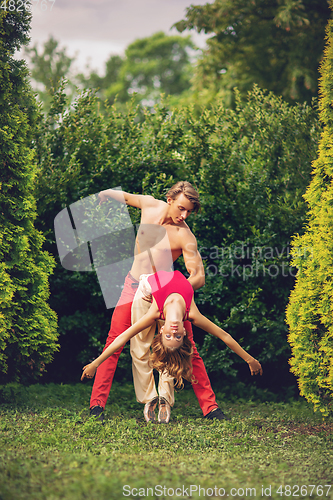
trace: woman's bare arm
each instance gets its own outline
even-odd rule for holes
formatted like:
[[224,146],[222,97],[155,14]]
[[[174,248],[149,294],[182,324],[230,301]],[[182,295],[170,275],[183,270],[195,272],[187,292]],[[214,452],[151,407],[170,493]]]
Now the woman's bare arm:
[[94,376],[97,369],[100,364],[113,354],[121,347],[129,341],[133,337],[150,326],[159,318],[159,314],[157,306],[155,300],[149,310],[140,320],[135,323],[116,338],[102,353],[102,354],[91,363],[83,367],[83,372],[81,377],[81,381],[85,378],[91,378]]
[[245,361],[249,364],[251,375],[258,374],[262,375],[263,371],[261,366],[259,362],[244,350],[232,336],[228,333],[216,325],[207,318],[201,314],[194,302],[192,299],[191,309],[190,307],[189,319],[193,322],[194,325],[215,336],[220,339],[231,349]]

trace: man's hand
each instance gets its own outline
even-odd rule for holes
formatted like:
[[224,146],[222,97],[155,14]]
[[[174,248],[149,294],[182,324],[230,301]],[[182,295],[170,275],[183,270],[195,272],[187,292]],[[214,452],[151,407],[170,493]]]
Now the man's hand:
[[97,367],[93,362],[83,367],[83,372],[81,377],[81,381],[83,381],[84,378],[88,378],[89,379],[93,378],[96,372],[97,368]]
[[261,365],[256,359],[252,357],[252,358],[246,361],[248,363],[251,373],[251,375],[258,375],[258,374],[262,375],[263,373],[263,371]]
[[98,194],[99,201],[99,205],[100,205],[104,202],[107,201],[109,197],[102,191]]

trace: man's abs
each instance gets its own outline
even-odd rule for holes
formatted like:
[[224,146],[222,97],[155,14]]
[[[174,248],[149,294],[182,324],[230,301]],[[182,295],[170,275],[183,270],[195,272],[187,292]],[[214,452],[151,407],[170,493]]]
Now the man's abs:
[[153,224],[150,225],[144,224],[139,228],[136,240],[136,245],[133,265],[130,273],[137,280],[141,274],[150,274],[162,270],[168,271],[172,270],[173,262],[180,256],[182,252],[178,234],[179,227],[169,226],[164,226]]

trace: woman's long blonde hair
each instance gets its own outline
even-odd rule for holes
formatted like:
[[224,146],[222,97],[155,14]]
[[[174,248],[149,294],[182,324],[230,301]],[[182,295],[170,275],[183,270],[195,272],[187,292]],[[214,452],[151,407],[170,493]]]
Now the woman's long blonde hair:
[[163,345],[160,333],[154,337],[152,344],[152,352],[150,355],[149,361],[151,366],[160,372],[166,372],[176,380],[175,387],[181,390],[184,386],[183,379],[193,382],[192,367],[192,363],[191,361],[193,353],[193,348],[191,343],[187,336],[184,337],[182,345],[176,349],[169,349]]

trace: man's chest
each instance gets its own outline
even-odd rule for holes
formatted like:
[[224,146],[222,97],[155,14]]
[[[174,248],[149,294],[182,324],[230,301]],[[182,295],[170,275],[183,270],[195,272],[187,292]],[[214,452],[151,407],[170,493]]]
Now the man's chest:
[[140,253],[148,249],[155,250],[164,250],[168,249],[174,252],[181,251],[181,230],[177,227],[169,225],[162,225],[154,223],[146,224],[140,224],[137,234],[137,244],[139,252]]

